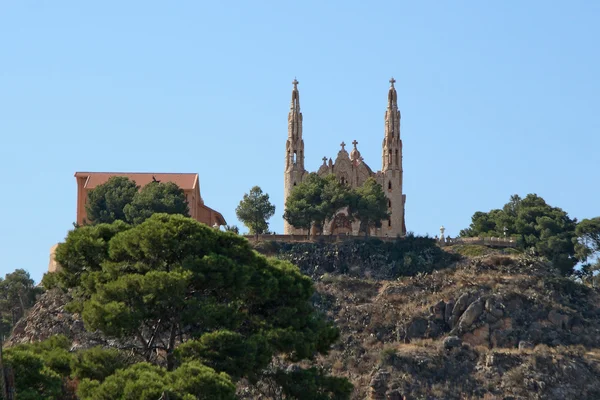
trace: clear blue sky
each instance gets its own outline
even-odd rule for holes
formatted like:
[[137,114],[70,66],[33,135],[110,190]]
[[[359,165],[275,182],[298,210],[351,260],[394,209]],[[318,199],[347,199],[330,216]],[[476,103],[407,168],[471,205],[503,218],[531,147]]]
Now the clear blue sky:
[[383,122],[389,76],[395,76],[402,121],[407,228],[415,233],[435,235],[443,223],[452,237],[468,225],[473,212],[500,207],[514,194],[536,193],[578,219],[600,215],[599,199],[600,99],[600,1],[451,1],[310,1],[294,2],[102,1],[2,1],[0,5],[0,160],[2,229],[0,239],[0,275],[20,267],[29,271],[37,282],[47,268],[49,247],[63,239],[75,218],[76,185],[74,171],[199,172],[204,202],[222,212],[229,223],[237,224],[234,209],[245,192],[257,184],[269,193],[277,209],[270,228],[282,233],[284,151],[292,79],[298,78],[304,122],[306,165],[309,170],[317,170],[323,156],[336,156],[341,141],[357,140],[364,159],[375,170],[380,169]]

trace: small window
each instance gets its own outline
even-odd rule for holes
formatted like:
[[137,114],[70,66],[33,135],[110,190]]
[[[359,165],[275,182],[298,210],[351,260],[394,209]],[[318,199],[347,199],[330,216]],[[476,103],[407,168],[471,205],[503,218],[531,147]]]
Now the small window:
[[392,190],[392,184],[390,180],[388,183],[388,190]]
[[388,208],[391,208],[391,200],[388,199]]
[[297,185],[295,181],[293,185],[294,186],[296,186]]
[[294,151],[293,156],[293,164],[296,164],[297,160],[297,153],[298,152]]
[[391,227],[392,226],[391,219],[392,218],[388,218],[388,227]]

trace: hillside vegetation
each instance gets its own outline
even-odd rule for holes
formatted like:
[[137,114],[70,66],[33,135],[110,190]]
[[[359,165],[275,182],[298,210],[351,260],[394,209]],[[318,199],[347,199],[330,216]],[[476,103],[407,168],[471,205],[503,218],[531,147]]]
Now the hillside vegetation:
[[[279,359],[274,361],[278,368],[291,374],[314,365],[335,376],[347,378],[355,387],[351,399],[600,399],[600,296],[596,290],[564,277],[548,263],[539,258],[518,254],[507,255],[490,249],[460,247],[440,249],[425,238],[414,238],[401,243],[351,241],[340,244],[257,244],[260,250],[297,263],[303,271],[313,277],[316,291],[311,298],[312,304],[340,329],[340,338],[328,353],[316,356],[316,364]],[[96,346],[112,347],[116,343],[98,332],[90,333],[85,330],[79,316],[66,311],[64,305],[69,298],[54,289],[44,295],[26,318],[15,327],[11,344],[42,340],[56,333],[67,335],[76,350]],[[237,397],[246,399],[303,398],[277,395],[267,378],[255,383],[243,378],[237,384]],[[464,256],[457,253],[487,253],[480,256]],[[417,266],[428,272],[417,272]],[[298,375],[297,390],[302,381]]]

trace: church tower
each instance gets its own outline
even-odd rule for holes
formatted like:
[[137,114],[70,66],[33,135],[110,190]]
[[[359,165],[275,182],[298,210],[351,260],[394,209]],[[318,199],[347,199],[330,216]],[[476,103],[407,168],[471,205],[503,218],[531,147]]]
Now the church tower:
[[392,237],[405,235],[406,231],[404,213],[406,196],[402,193],[403,179],[402,156],[402,141],[400,137],[400,120],[401,118],[397,103],[397,93],[394,85],[395,79],[391,77],[388,95],[387,109],[385,113],[385,133],[382,148],[382,187],[388,198],[388,210],[390,213],[390,218],[386,221],[382,221],[382,234]]
[[[299,82],[294,78],[290,109],[288,116],[288,136],[286,144],[284,183],[284,206],[293,187],[300,183],[303,179],[306,172],[304,168],[304,144],[302,134],[302,123],[303,117],[300,108],[299,92],[297,86]],[[284,220],[284,234],[294,234],[296,230]]]

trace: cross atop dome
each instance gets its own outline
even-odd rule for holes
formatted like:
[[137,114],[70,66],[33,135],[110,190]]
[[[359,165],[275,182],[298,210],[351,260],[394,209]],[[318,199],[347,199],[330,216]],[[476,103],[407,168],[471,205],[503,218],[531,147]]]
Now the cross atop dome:
[[358,142],[355,140],[353,140],[352,145],[353,143],[355,150],[357,147]]

